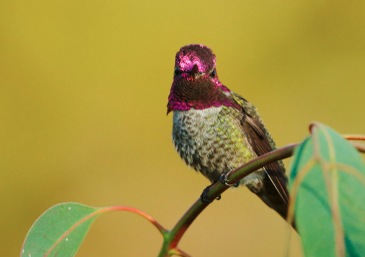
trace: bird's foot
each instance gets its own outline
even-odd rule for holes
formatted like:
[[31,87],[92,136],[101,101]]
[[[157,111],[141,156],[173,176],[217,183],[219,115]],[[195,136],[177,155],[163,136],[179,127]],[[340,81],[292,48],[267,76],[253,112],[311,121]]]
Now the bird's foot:
[[222,173],[220,177],[220,182],[228,187],[238,187],[240,183],[240,181],[237,182],[233,184],[230,184],[227,178],[232,171],[232,170],[225,173]]
[[[213,183],[205,188],[202,193],[200,197],[202,201],[202,202],[207,203],[212,203],[212,201],[207,198],[207,194],[210,188],[213,186],[214,182]],[[216,199],[216,200],[220,200],[221,199],[221,195],[219,195]]]

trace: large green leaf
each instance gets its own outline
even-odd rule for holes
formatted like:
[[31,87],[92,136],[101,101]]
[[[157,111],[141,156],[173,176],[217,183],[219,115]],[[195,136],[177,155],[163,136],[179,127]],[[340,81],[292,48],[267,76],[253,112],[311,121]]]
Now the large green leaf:
[[296,148],[291,168],[289,182],[291,194],[295,199],[295,218],[299,233],[301,237],[304,251],[306,257],[317,256],[323,257],[332,256],[365,256],[365,168],[363,160],[355,148],[333,130],[321,124],[316,124],[312,130],[312,135]]
[[41,215],[33,225],[26,236],[21,252],[21,256],[28,257],[49,256],[66,257],[74,256],[79,248],[88,230],[95,218],[103,212],[103,208],[95,208],[76,203],[64,203],[53,206]]
[[77,203],[63,203],[54,206],[47,210],[38,218],[29,231],[23,244],[20,256],[23,257],[44,257],[48,256],[67,257],[72,257],[76,254],[92,223],[100,214],[110,211],[125,211],[134,213],[146,219],[156,227],[164,237],[167,232],[165,228],[160,225],[157,221],[147,214],[135,208],[124,206],[117,206],[97,208],[84,205]]

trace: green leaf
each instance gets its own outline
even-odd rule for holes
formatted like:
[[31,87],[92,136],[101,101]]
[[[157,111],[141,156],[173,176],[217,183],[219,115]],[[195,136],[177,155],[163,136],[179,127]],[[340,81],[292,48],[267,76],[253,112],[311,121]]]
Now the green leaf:
[[320,124],[315,124],[312,130],[312,135],[296,148],[289,177],[289,184],[292,197],[295,201],[295,218],[297,226],[303,245],[305,256],[352,256],[365,256],[365,168],[363,160],[355,148],[350,144],[339,134],[330,128]]
[[29,231],[25,239],[21,252],[22,257],[54,256],[61,257],[65,256],[70,257],[75,255],[87,233],[92,223],[101,213],[105,211],[105,208],[95,208],[76,203],[62,203],[52,207],[45,212],[38,218]]

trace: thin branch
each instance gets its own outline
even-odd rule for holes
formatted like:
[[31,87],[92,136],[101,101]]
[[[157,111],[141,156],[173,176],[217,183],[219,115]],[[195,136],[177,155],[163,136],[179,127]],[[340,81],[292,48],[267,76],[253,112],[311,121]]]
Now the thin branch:
[[365,135],[357,134],[344,134],[346,135],[342,135],[345,139],[350,140],[361,140],[365,141]]
[[[158,256],[161,257],[171,256],[171,254],[182,254],[182,256],[190,256],[176,247],[186,231],[198,216],[210,203],[202,202],[199,197],[193,204],[183,215],[173,228],[164,235],[164,242],[162,247]],[[281,160],[292,156],[295,148],[299,144],[291,144],[284,147],[274,150],[259,157],[234,170],[227,176],[227,180],[232,184],[236,183],[253,172],[273,162]],[[212,201],[229,188],[219,182],[218,182],[211,186],[206,196],[207,199]],[[365,135],[352,135],[350,136],[344,136],[345,139],[350,140],[365,140]],[[365,145],[358,142],[349,142],[361,152],[365,153]]]
[[159,231],[163,236],[167,233],[168,230],[166,229],[158,222],[152,217],[146,213],[137,209],[131,207],[121,206],[112,206],[114,207],[109,207],[101,209],[100,212],[111,211],[126,211],[134,213],[139,215],[152,223]]
[[[270,163],[287,158],[293,155],[294,149],[298,144],[292,144],[287,146],[277,149],[261,156],[232,171],[227,178],[231,183],[235,183],[260,168],[261,168]],[[177,223],[172,230],[170,230],[162,248],[159,255],[160,257],[167,256],[168,251],[177,247],[177,245],[187,229],[197,217],[209,204],[209,203],[202,202],[200,197],[186,212],[180,219]],[[212,200],[216,198],[221,194],[229,188],[219,182],[217,182],[211,187],[207,193],[207,199]]]

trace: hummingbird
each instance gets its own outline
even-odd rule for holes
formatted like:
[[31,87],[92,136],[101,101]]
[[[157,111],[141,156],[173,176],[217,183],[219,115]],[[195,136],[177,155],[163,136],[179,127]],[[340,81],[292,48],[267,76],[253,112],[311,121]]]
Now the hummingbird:
[[[188,166],[203,174],[212,184],[220,180],[221,175],[231,171],[264,154],[276,149],[275,143],[254,106],[241,96],[231,91],[221,83],[218,77],[216,66],[216,56],[209,47],[199,44],[192,44],[183,47],[176,53],[173,81],[168,99],[167,114],[173,111],[173,121],[172,138],[177,152]],[[282,217],[286,220],[288,207],[288,201],[287,179],[283,163],[279,161],[267,165],[242,179],[240,184],[245,186]]]

